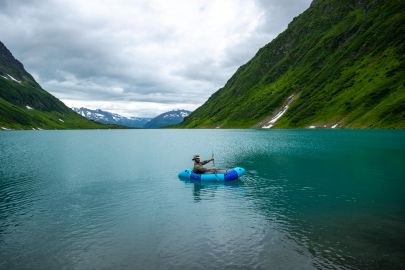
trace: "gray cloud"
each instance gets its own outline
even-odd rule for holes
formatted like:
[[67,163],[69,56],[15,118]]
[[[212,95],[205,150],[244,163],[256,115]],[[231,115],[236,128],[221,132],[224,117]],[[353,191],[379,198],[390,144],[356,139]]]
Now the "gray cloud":
[[[155,0],[151,1],[109,0],[88,1],[72,0],[51,1],[29,0],[0,0],[0,38],[5,44],[33,75],[43,87],[70,105],[94,106],[103,109],[113,109],[122,113],[138,115],[148,113],[159,113],[172,107],[194,109],[225,83],[236,69],[254,56],[258,49],[266,44],[285,28],[290,21],[309,6],[311,0],[257,0],[253,1],[233,0],[209,1],[198,0],[192,1],[183,0],[171,1]],[[114,104],[121,104],[119,108]]]

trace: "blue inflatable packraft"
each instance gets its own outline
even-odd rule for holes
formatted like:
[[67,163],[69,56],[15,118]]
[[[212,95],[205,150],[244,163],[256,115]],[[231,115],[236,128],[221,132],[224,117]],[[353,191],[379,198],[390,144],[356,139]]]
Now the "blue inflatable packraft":
[[181,171],[178,175],[179,178],[185,180],[207,181],[230,181],[235,180],[242,176],[245,172],[245,169],[244,169],[240,167],[234,167],[236,168],[226,170],[222,169],[219,170],[215,173],[197,174],[193,172],[192,173],[192,169],[188,169]]

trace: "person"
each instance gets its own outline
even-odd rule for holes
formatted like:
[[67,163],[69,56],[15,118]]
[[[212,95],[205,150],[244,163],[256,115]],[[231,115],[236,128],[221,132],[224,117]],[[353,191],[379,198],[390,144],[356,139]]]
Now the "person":
[[193,172],[199,174],[210,173],[214,173],[215,171],[215,169],[211,169],[205,168],[202,166],[214,160],[213,158],[201,162],[200,160],[200,156],[197,154],[195,155],[194,155],[192,160],[194,161]]

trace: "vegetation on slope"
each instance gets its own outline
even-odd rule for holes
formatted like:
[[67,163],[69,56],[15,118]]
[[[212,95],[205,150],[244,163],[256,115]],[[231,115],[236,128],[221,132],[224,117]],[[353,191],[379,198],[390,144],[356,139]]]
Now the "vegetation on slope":
[[0,98],[0,129],[80,129],[84,128],[88,129],[101,128],[116,128],[121,126],[111,125],[103,125],[93,121],[90,121],[83,117],[78,116],[75,112],[69,112],[63,113],[52,111],[54,112],[49,112],[33,109],[28,109],[25,107],[15,105]]
[[79,115],[66,106],[61,101],[44,90],[24,68],[22,64],[14,58],[8,49],[0,42],[0,129],[67,129],[90,128],[113,128],[118,126],[112,125],[106,126],[87,119]]
[[191,114],[180,126],[185,127],[255,127],[276,113],[291,95],[295,97],[285,114],[276,122],[275,127],[305,127],[312,125],[329,127],[337,123],[341,127],[405,127],[405,70],[404,66],[405,32],[405,2],[400,0],[315,0],[304,13],[297,17],[289,24],[288,29],[264,47],[247,63],[239,68],[226,84],[209,98],[207,102]]

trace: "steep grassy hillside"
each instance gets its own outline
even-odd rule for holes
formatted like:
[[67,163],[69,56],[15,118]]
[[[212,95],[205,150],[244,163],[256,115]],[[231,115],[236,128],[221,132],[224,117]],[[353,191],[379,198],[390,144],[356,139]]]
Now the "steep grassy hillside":
[[284,127],[331,126],[363,128],[368,127],[405,127],[405,0],[315,0],[307,10],[291,22],[286,30],[270,43],[260,49],[253,59],[239,68],[226,84],[209,98],[206,103],[191,114],[180,126],[185,127],[257,127],[266,125],[286,104],[287,100],[291,101],[285,113],[275,122],[274,127]]
[[116,126],[106,126],[86,119],[73,111],[66,106],[59,100],[44,90],[24,68],[22,64],[14,58],[8,49],[0,41],[0,129],[67,129],[90,128],[110,128]]

